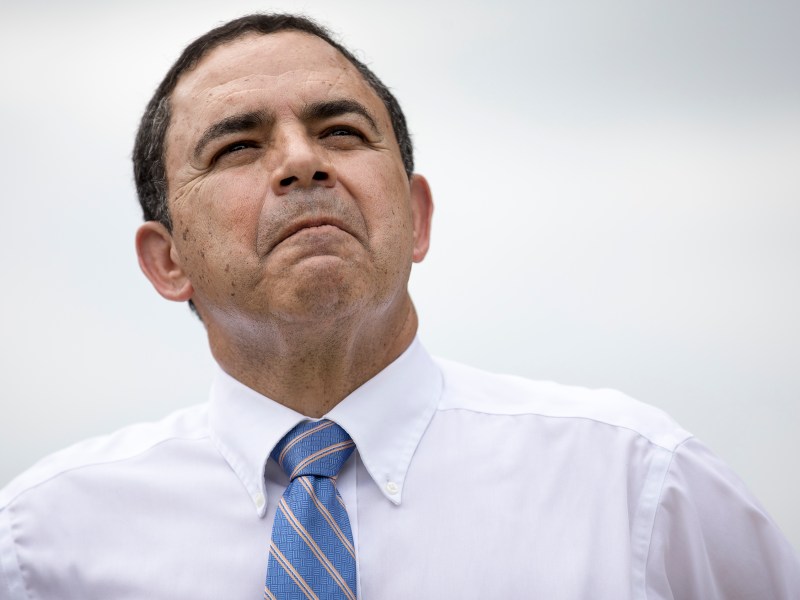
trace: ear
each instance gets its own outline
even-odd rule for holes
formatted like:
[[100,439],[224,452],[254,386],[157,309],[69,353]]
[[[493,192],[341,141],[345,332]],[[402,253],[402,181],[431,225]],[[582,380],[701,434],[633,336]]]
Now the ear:
[[171,235],[161,223],[154,221],[146,221],[138,230],[136,236],[136,247],[140,268],[159,294],[166,299],[179,302],[189,300],[194,292],[192,285],[179,263],[178,255],[173,243]]
[[421,262],[425,257],[429,249],[431,225],[433,210],[433,203],[431,191],[427,181],[422,175],[413,174],[410,181],[410,191],[412,215],[414,230],[414,246],[412,258],[414,262]]

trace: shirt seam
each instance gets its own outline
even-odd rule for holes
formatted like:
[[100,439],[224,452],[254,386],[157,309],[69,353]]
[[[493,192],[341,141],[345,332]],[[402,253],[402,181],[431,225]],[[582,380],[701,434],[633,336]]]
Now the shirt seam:
[[8,498],[4,504],[0,504],[0,510],[10,507],[15,502],[22,496],[51,481],[72,472],[103,465],[109,465],[121,463],[137,458],[163,444],[175,441],[202,441],[210,438],[209,434],[206,433],[198,437],[182,437],[176,436],[161,440],[152,444],[133,454],[118,459],[110,460],[97,460],[78,465],[61,470],[44,479],[24,488]]
[[670,459],[664,470],[662,477],[657,500],[650,525],[649,530],[647,550],[643,558],[644,562],[642,566],[643,570],[643,588],[642,592],[645,600],[647,596],[647,587],[648,571],[647,567],[652,549],[653,535],[656,520],[662,506],[665,485],[678,451],[692,436],[678,444],[671,453]]
[[587,416],[579,415],[549,415],[534,411],[519,412],[513,413],[502,413],[483,411],[469,408],[459,407],[454,407],[450,408],[439,408],[437,412],[457,411],[461,411],[490,416],[505,417],[536,416],[549,419],[572,419],[588,421],[596,423],[617,429],[623,429],[631,432],[644,439],[649,443],[666,451],[673,453],[688,440],[692,438],[692,434],[685,432],[685,437],[678,442],[672,447],[666,446],[652,439],[640,431],[629,426],[611,423],[603,420]]
[[[13,593],[15,584],[19,592],[20,588],[23,596],[26,600],[31,598],[25,577],[23,576],[21,564],[16,549],[16,539],[13,534],[13,524],[9,508],[0,510],[0,568],[4,574],[3,579],[8,585],[8,590]],[[2,540],[7,535],[8,546],[6,552],[2,546]]]

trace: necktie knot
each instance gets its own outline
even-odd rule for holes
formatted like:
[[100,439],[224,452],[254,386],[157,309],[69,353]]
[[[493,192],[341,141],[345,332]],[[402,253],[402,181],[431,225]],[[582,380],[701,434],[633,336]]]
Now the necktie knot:
[[347,433],[337,424],[328,420],[314,422],[306,421],[299,424],[286,434],[273,450],[271,456],[283,469],[292,481],[299,476],[313,475],[325,477],[336,477],[344,463],[353,451],[355,444]]

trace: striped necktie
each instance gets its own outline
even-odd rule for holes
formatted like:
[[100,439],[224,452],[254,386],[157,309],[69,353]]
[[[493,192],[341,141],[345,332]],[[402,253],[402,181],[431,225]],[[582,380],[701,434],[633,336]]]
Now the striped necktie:
[[335,477],[356,446],[349,435],[339,426],[331,421],[324,420],[316,422],[303,422],[296,426],[277,445],[270,455],[284,470],[291,480],[279,503],[272,530],[264,597],[273,600],[311,599],[316,600],[356,600],[356,561],[350,522],[342,499],[335,486]]

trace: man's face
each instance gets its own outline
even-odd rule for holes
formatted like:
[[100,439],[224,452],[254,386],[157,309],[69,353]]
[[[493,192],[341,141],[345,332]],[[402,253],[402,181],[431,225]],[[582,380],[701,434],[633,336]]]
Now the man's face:
[[297,31],[265,35],[250,35],[215,49],[180,80],[171,98],[172,120],[167,134],[166,157],[169,208],[173,224],[172,255],[191,285],[191,297],[206,320],[244,323],[264,318],[304,319],[396,304],[407,297],[406,285],[412,260],[422,260],[427,249],[428,196],[420,200],[419,187],[426,185],[406,176],[388,113],[378,96],[345,58],[321,39]]

